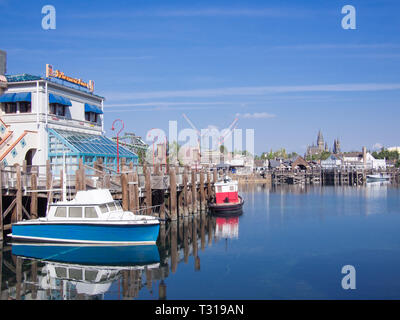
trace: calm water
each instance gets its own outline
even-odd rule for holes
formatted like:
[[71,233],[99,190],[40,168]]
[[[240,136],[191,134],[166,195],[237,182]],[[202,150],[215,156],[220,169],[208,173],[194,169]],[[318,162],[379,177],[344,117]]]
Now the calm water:
[[[201,215],[170,224],[161,230],[157,246],[144,247],[133,252],[109,252],[102,248],[89,252],[84,247],[52,248],[45,260],[25,258],[39,253],[32,249],[20,247],[12,249],[7,243],[3,246],[2,263],[2,288],[1,299],[171,299],[400,299],[400,189],[385,185],[376,184],[363,187],[313,187],[287,186],[280,188],[272,188],[260,185],[245,187],[241,193],[246,201],[243,215],[237,218],[224,219]],[[344,265],[353,265],[356,270],[356,290],[343,290],[341,286],[342,275],[341,270]]]

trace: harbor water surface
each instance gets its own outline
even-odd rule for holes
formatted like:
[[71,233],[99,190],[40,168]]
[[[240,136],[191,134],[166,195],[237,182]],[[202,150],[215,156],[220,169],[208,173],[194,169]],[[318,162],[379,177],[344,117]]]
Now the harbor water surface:
[[[263,185],[242,186],[241,194],[245,201],[243,213],[240,217],[218,218],[204,214],[181,219],[175,224],[166,224],[167,239],[158,239],[157,248],[145,249],[145,255],[135,250],[136,260],[123,259],[114,251],[109,255],[119,262],[107,261],[107,254],[102,254],[102,262],[79,263],[79,252],[88,257],[88,249],[72,248],[52,255],[33,258],[24,252],[8,250],[9,244],[4,242],[2,264],[2,299],[216,299],[400,299],[400,188],[385,184],[376,183],[358,187],[331,187],[287,186],[274,187]],[[342,289],[342,267],[346,265],[354,265],[356,289]],[[172,248],[177,247],[175,257]]]

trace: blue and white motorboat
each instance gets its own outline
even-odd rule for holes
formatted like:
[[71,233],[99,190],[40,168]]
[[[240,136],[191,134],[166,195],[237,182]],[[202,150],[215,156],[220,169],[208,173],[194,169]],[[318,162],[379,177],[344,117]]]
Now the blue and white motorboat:
[[12,232],[9,236],[15,241],[46,242],[112,245],[155,244],[159,233],[159,220],[155,217],[148,215],[139,215],[129,211],[124,211],[118,201],[114,201],[110,192],[108,189],[93,189],[95,190],[78,191],[74,199],[70,201],[62,201],[48,205],[46,217],[36,219],[20,221],[12,224]]

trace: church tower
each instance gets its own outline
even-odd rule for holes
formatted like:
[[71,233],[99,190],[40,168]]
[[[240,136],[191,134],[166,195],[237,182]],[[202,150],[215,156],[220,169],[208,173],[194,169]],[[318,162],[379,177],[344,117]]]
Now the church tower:
[[319,150],[322,151],[324,150],[324,141],[321,130],[319,130],[317,141],[317,145]]
[[333,152],[335,154],[337,154],[341,152],[340,149],[340,143],[339,139],[335,139],[334,141]]

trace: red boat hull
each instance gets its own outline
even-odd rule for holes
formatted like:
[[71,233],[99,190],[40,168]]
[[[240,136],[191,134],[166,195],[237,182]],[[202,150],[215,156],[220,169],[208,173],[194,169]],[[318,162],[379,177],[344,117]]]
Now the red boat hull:
[[239,195],[238,198],[239,202],[237,203],[227,203],[221,204],[211,203],[210,202],[208,206],[211,212],[211,213],[221,215],[230,215],[235,214],[233,215],[241,214],[244,202],[244,201]]

